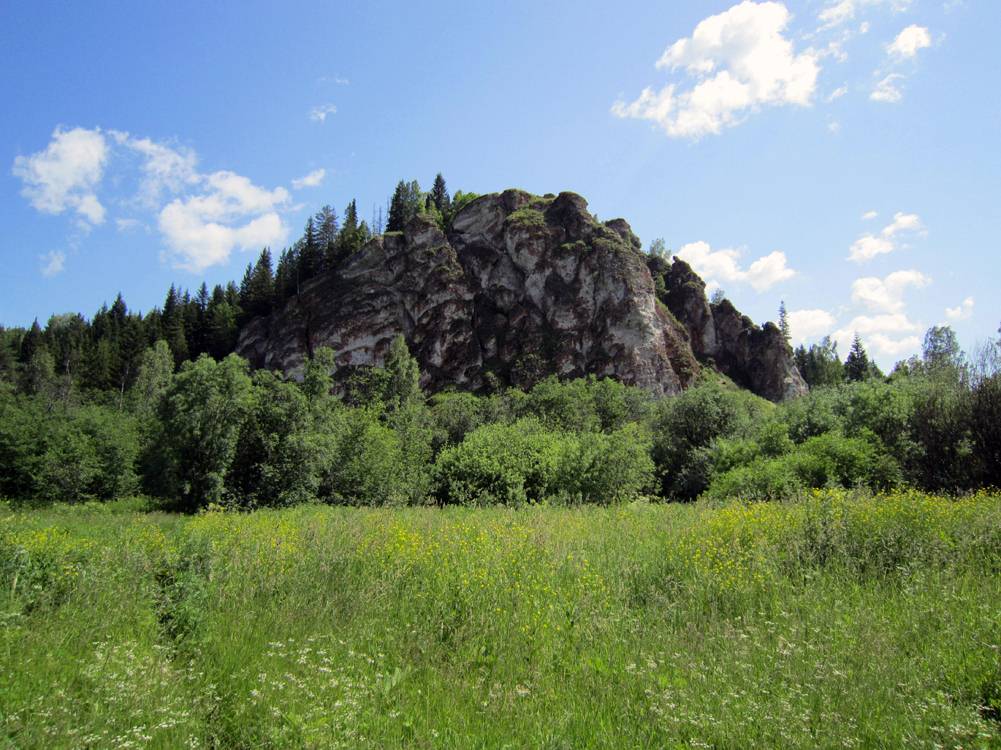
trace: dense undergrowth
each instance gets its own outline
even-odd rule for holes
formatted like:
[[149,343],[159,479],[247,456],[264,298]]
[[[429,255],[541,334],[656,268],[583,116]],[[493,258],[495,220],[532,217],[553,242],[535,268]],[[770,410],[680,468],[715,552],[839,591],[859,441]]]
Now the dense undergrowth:
[[140,502],[51,506],[39,511],[4,510],[0,522],[0,744],[13,747],[609,747],[998,747],[1001,713],[1001,494],[982,492],[954,500],[904,490],[881,495],[831,490],[810,492],[789,503],[663,505],[634,503],[607,508],[509,508],[393,509],[308,506],[251,513],[206,512],[192,517],[138,512]]
[[212,505],[243,508],[282,507],[316,501],[337,505],[607,504],[647,497],[687,501],[698,497],[773,500],[793,497],[812,488],[864,488],[878,492],[906,486],[953,494],[1001,484],[1001,345],[991,343],[992,365],[979,370],[956,361],[916,360],[892,376],[816,388],[806,396],[776,405],[738,388],[706,367],[699,383],[679,396],[657,399],[644,391],[608,379],[542,380],[526,391],[500,387],[485,395],[462,392],[422,393],[418,365],[398,336],[383,367],[360,369],[346,382],[334,383],[334,353],[321,347],[306,364],[299,382],[269,371],[250,372],[247,363],[233,354],[218,362],[206,355],[175,372],[168,345],[161,340],[144,354],[133,388],[117,393],[79,394],[66,379],[16,387],[0,380],[0,496],[33,502],[109,499],[142,489],[175,510],[193,511]]

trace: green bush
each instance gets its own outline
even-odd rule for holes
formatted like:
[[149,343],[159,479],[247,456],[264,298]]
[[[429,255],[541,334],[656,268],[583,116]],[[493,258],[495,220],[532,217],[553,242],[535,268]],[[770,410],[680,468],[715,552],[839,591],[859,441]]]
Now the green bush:
[[709,500],[719,501],[732,497],[754,500],[774,500],[790,498],[806,488],[843,487],[847,488],[859,486],[874,490],[884,490],[897,486],[901,479],[900,467],[871,434],[864,438],[848,438],[835,433],[827,433],[810,439],[788,452],[772,458],[760,454],[747,463],[724,470],[714,477],[704,496]]
[[399,436],[393,429],[381,422],[375,410],[345,408],[336,411],[324,428],[310,437],[316,451],[319,476],[318,498],[324,502],[351,505],[401,505],[407,502],[410,490],[406,485],[406,465],[404,453]]
[[678,396],[659,402],[653,421],[654,435],[652,453],[664,497],[680,500],[693,500],[708,487],[712,471],[711,446],[718,440],[745,431],[770,408],[764,401],[748,393],[727,389],[716,383],[710,382],[690,389]]
[[654,467],[649,452],[650,439],[638,425],[629,425],[610,434],[593,432],[579,434],[548,431],[535,419],[523,419],[511,425],[497,424],[484,426],[470,433],[462,443],[443,450],[435,466],[437,495],[441,503],[516,505],[547,500],[562,503],[587,503],[604,504],[635,499],[652,485]]
[[470,433],[461,444],[447,448],[439,455],[434,470],[437,497],[441,503],[518,505],[526,502],[544,499],[545,491],[558,459],[554,434],[545,431],[537,419],[526,418],[511,424],[492,424],[481,427]]

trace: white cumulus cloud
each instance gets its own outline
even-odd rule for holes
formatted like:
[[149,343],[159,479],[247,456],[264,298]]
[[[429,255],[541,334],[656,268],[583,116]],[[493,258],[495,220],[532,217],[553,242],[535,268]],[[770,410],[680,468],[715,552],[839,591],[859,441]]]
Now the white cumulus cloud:
[[783,35],[791,16],[785,5],[779,2],[755,2],[745,0],[726,11],[702,20],[691,35],[670,44],[655,65],[675,73],[682,70],[693,85],[686,89],[672,82],[657,90],[647,86],[633,102],[616,101],[611,112],[618,117],[650,120],[659,126],[671,137],[699,138],[738,124],[746,116],[763,106],[795,105],[804,106],[811,104],[820,67],[816,53],[805,51],[797,54],[792,41]]
[[234,249],[250,249],[283,242],[289,231],[278,211],[289,202],[288,190],[280,187],[270,191],[254,185],[248,178],[229,171],[221,171],[204,176],[201,194],[173,200],[160,211],[158,224],[168,246],[174,254],[180,266],[192,271],[199,271],[209,266],[226,262]]
[[874,210],[866,211],[862,216],[862,220],[867,221],[874,219],[878,217],[878,212]]
[[[146,220],[154,217],[173,263],[194,272],[227,261],[233,249],[254,249],[284,241],[289,232],[281,213],[289,208],[290,194],[283,186],[270,190],[254,184],[249,178],[232,171],[199,172],[197,154],[190,148],[132,135],[124,131],[78,128],[67,130],[57,127],[46,149],[14,160],[13,173],[25,183],[22,192],[36,209],[55,215],[71,209],[77,214],[84,229],[104,222],[107,213],[96,192],[100,186],[118,191],[111,205],[128,206],[131,213],[147,214],[143,220],[134,216],[113,218],[118,231],[123,232],[146,226]],[[54,252],[42,256],[44,274],[50,276],[63,270],[65,254]],[[297,187],[317,186],[326,173],[320,169],[292,182]]]
[[968,297],[963,300],[961,304],[955,307],[945,309],[945,314],[948,320],[953,321],[959,321],[969,319],[973,313],[975,302],[973,297]]
[[[878,255],[893,253],[898,247],[895,238],[902,233],[915,233],[922,232],[924,228],[919,216],[915,214],[907,214],[899,212],[894,215],[893,221],[882,229],[878,236],[870,233],[864,234],[855,241],[850,249],[849,259],[855,262],[862,262],[870,260]],[[875,212],[869,212],[863,215],[864,221],[876,217]]]
[[873,277],[864,277],[856,279],[852,285],[852,300],[874,311],[882,313],[899,313],[903,311],[904,305],[903,296],[909,288],[923,288],[931,284],[931,277],[913,269],[893,272],[883,278]]
[[74,128],[66,131],[57,126],[46,149],[27,156],[15,157],[12,173],[23,182],[22,195],[28,198],[34,208],[45,213],[60,214],[69,209],[73,210],[89,225],[102,224],[105,218],[105,209],[96,196],[95,190],[101,180],[108,157],[108,144],[100,129]]
[[921,49],[931,47],[932,43],[931,36],[927,28],[912,24],[901,31],[891,44],[887,45],[887,52],[893,57],[900,59],[914,58]]
[[742,251],[734,249],[713,250],[709,244],[703,241],[698,241],[682,246],[676,255],[692,266],[694,270],[711,284],[730,283],[747,283],[757,291],[761,292],[796,275],[796,271],[788,267],[786,254],[778,250],[754,260],[747,268],[742,267],[740,261]]
[[307,187],[317,187],[323,182],[326,173],[325,169],[321,168],[312,171],[302,177],[291,180],[292,187],[296,190]]
[[798,344],[832,332],[837,322],[836,317],[828,311],[821,309],[802,309],[790,311],[787,316],[793,343]]

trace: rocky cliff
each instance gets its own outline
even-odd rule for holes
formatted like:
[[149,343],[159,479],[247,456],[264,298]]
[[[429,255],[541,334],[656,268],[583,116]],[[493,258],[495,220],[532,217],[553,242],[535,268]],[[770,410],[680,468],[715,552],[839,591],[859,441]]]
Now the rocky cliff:
[[806,390],[776,327],[758,328],[726,303],[710,307],[701,281],[684,263],[650,267],[637,238],[621,218],[600,224],[588,211],[586,200],[572,193],[539,197],[515,189],[480,197],[459,211],[448,234],[423,217],[414,218],[403,232],[378,236],[337,268],[311,280],[277,312],[251,321],[240,333],[238,352],[256,365],[298,375],[306,358],[318,346],[332,346],[342,369],[382,363],[392,338],[401,332],[421,365],[425,386],[434,391],[448,385],[478,390],[494,380],[524,387],[551,373],[570,378],[590,374],[608,376],[663,394],[674,394],[691,384],[704,363],[716,367],[741,384],[774,401]]
[[808,388],[792,359],[791,353],[778,327],[769,321],[760,327],[738,311],[727,298],[711,305],[706,299],[704,282],[687,263],[677,258],[670,263],[661,258],[649,257],[647,263],[656,282],[658,296],[681,323],[686,327],[693,352],[700,362],[725,374],[737,384],[775,402],[805,394]]

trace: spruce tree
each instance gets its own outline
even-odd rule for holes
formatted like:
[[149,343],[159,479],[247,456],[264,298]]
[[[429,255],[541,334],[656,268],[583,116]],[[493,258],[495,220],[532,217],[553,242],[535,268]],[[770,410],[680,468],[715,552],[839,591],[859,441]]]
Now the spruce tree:
[[163,335],[174,356],[175,365],[178,366],[188,359],[188,351],[184,325],[184,313],[182,297],[176,287],[172,284],[168,292],[162,314],[162,325]]
[[850,382],[860,382],[868,378],[870,370],[870,365],[867,354],[858,334],[856,333],[849,353],[844,364],[846,379]]
[[408,183],[402,180],[398,184],[391,199],[389,213],[387,221],[387,232],[403,231],[406,225],[419,211],[423,202],[423,197],[417,180]]
[[324,205],[314,217],[317,238],[321,251],[325,257],[329,256],[332,252],[337,239],[338,227],[337,215],[335,209],[328,205]]
[[323,270],[323,253],[312,216],[307,221],[302,238],[299,244],[299,279],[300,283],[312,278]]
[[275,294],[274,275],[272,269],[272,260],[269,248],[264,248],[261,253],[256,263],[252,268],[248,267],[248,275],[245,275],[240,292],[240,305],[247,317],[254,317],[269,314],[272,308]]
[[786,343],[789,344],[791,339],[791,335],[786,308],[784,300],[780,302],[778,317],[778,327]]
[[429,195],[434,205],[442,215],[446,215],[450,207],[450,198],[447,190],[445,181],[440,171],[436,176],[431,190]]

